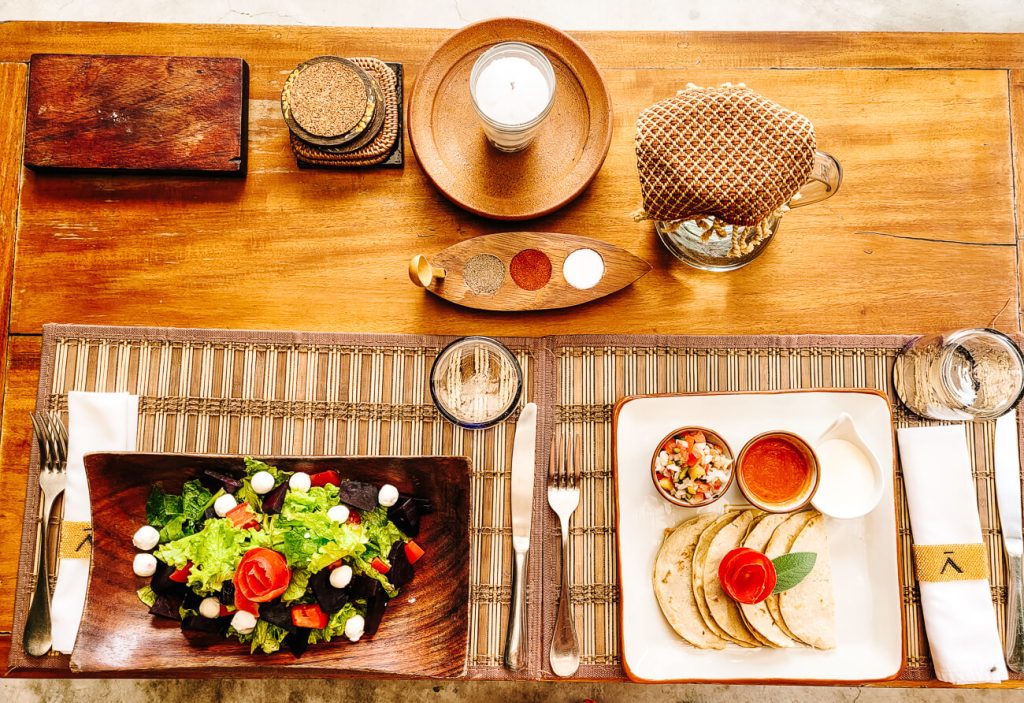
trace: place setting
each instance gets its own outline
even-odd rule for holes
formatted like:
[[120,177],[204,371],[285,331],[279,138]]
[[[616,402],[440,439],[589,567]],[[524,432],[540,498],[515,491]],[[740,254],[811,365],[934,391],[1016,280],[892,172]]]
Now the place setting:
[[[307,179],[356,184],[395,175],[414,157],[428,186],[478,218],[516,221],[515,228],[435,246],[425,237],[379,273],[398,307],[410,291],[436,302],[441,313],[415,333],[260,330],[61,324],[43,326],[36,408],[21,420],[33,438],[19,557],[10,663],[14,669],[120,676],[332,677],[355,676],[686,683],[852,684],[939,681],[954,685],[1003,683],[1024,673],[1024,602],[1021,595],[1021,400],[1024,395],[1023,337],[986,326],[917,335],[701,335],[685,301],[658,313],[684,334],[624,333],[616,300],[653,285],[657,269],[713,286],[738,280],[787,245],[786,214],[840,195],[858,160],[822,151],[813,119],[738,81],[666,86],[655,102],[629,116],[635,171],[626,174],[639,199],[616,226],[634,227],[671,256],[653,261],[593,234],[543,231],[527,222],[571,204],[601,170],[612,139],[612,103],[600,69],[583,45],[554,27],[510,18],[473,24],[448,36],[414,69],[406,113],[404,63],[345,44],[336,55],[288,56],[287,71],[275,64],[273,149]],[[251,60],[39,55],[34,59],[25,163],[53,180],[116,171],[124,179],[216,172],[251,182],[265,176],[246,154]],[[214,158],[181,158],[192,133],[178,120],[161,155],[120,131],[117,161],[74,159],[77,145],[52,141],[96,121],[88,104],[109,107],[110,66],[120,67],[144,93],[175,85],[167,104],[182,112],[196,83],[223,92],[220,114],[198,109],[191,126],[221,139]],[[504,323],[578,306],[607,312],[604,332],[577,335],[571,321],[547,336],[513,336]],[[342,305],[360,306],[359,290],[338,289]]]

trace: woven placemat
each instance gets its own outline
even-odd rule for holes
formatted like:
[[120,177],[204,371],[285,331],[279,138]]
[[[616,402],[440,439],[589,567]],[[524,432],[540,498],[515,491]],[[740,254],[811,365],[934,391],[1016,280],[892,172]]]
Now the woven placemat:
[[[510,421],[485,431],[464,431],[441,419],[429,398],[428,373],[435,354],[452,338],[430,336],[188,330],[47,325],[44,333],[38,406],[64,411],[69,390],[125,391],[140,394],[139,450],[144,451],[327,455],[386,454],[467,455],[473,465],[468,676],[472,678],[553,678],[546,659],[558,597],[559,540],[556,516],[545,506],[544,471],[538,470],[531,556],[528,667],[514,676],[500,666],[510,589],[511,541],[508,482],[514,425]],[[769,337],[590,336],[504,339],[524,365],[525,399],[540,405],[538,467],[547,466],[547,442],[555,423],[572,424],[583,434],[584,458],[581,502],[571,529],[572,597],[581,640],[582,663],[578,678],[620,679],[614,499],[611,466],[611,418],[614,402],[630,394],[811,388],[876,388],[890,395],[891,363],[906,337],[821,336]],[[969,439],[998,618],[1003,623],[1006,597],[1005,564],[994,498],[992,446],[994,422],[974,423]],[[901,474],[896,475],[907,663],[901,679],[926,680],[933,677],[910,558],[910,532]],[[32,581],[35,526],[27,516],[22,538],[11,665],[34,668],[67,668],[67,657],[27,658],[19,647]],[[37,465],[33,454],[26,504],[38,505]],[[892,403],[897,426],[923,424]]]

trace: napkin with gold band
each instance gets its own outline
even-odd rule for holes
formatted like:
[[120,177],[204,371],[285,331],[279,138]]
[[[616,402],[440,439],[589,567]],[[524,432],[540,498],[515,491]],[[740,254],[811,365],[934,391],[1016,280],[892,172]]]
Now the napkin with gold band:
[[138,419],[138,397],[124,393],[68,392],[68,429],[67,482],[64,495],[64,509],[59,550],[58,575],[52,601],[52,641],[54,651],[68,653],[72,652],[82,615],[88,583],[91,545],[91,510],[83,457],[86,453],[100,451],[131,451],[135,449]]
[[1007,675],[988,578],[988,570],[964,426],[954,425],[898,429],[899,447],[914,543],[915,568],[919,585],[925,627],[937,678],[953,684],[988,683],[1006,681]]

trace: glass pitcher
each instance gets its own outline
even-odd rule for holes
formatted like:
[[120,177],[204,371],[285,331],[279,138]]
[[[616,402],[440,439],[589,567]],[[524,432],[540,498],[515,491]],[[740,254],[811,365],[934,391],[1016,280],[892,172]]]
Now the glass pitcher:
[[685,263],[696,268],[711,271],[727,271],[737,269],[751,262],[761,254],[773,238],[786,211],[822,201],[832,196],[840,187],[842,180],[842,167],[835,158],[823,151],[816,151],[811,173],[807,180],[796,195],[776,213],[755,226],[729,225],[711,216],[683,220],[657,221],[655,227],[661,240],[671,253]]

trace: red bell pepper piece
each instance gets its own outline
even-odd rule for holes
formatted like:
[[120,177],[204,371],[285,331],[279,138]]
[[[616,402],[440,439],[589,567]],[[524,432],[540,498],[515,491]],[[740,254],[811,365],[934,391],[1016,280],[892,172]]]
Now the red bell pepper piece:
[[338,486],[340,485],[340,477],[337,471],[331,470],[326,470],[310,475],[310,481],[311,487],[323,486],[328,484]]
[[225,517],[231,522],[232,526],[241,529],[247,529],[258,528],[260,524],[258,517],[247,502],[243,502],[226,513]]
[[371,566],[381,574],[386,574],[390,571],[390,567],[382,560],[378,557],[374,557],[371,561]]
[[404,548],[407,560],[411,564],[415,564],[424,554],[424,550],[411,540],[405,543]]
[[190,560],[185,566],[178,569],[173,572],[169,575],[170,580],[180,583],[185,583],[189,576],[193,564]]
[[292,621],[295,626],[314,629],[321,629],[327,626],[328,620],[328,615],[316,604],[310,604],[306,605],[299,605],[292,607],[291,612]]

